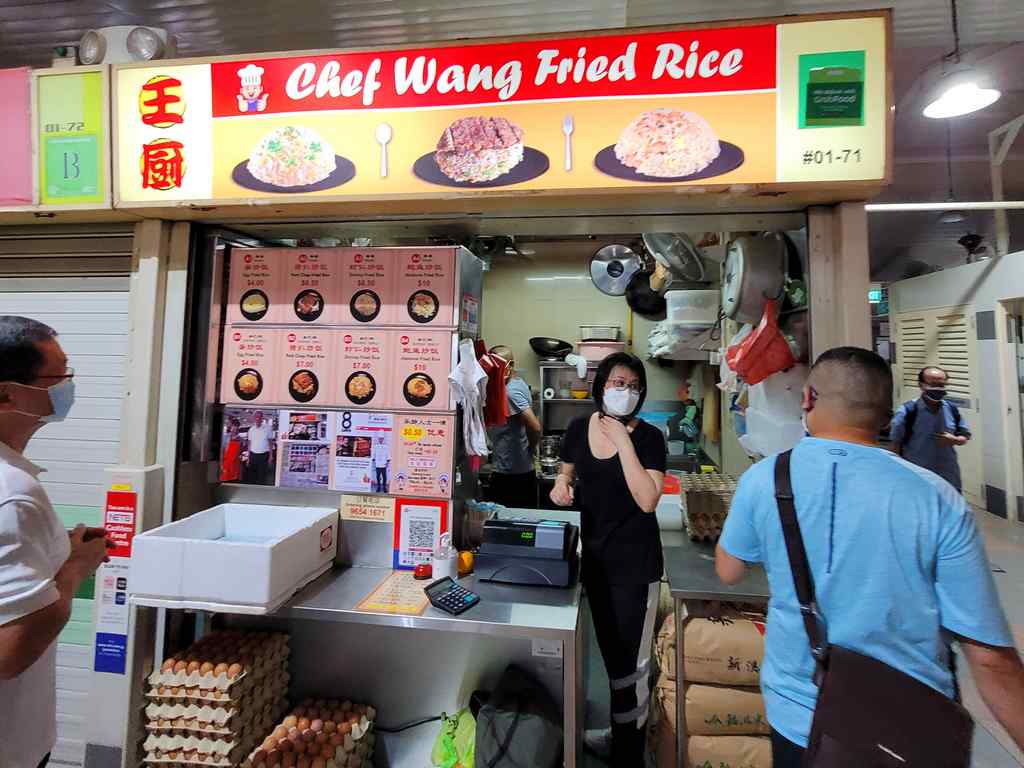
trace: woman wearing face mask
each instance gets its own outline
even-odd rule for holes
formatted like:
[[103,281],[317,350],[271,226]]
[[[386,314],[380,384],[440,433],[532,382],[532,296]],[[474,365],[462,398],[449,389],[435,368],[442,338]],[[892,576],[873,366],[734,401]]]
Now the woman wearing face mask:
[[586,741],[596,752],[607,753],[609,736],[612,768],[640,768],[644,765],[645,731],[649,701],[649,661],[663,565],[659,531],[654,511],[660,497],[666,464],[666,447],[661,431],[636,417],[646,396],[646,377],[643,363],[633,355],[621,353],[608,356],[597,369],[592,392],[598,412],[573,422],[566,431],[561,450],[562,467],[550,497],[559,506],[570,506],[575,499],[574,478],[580,481],[583,558],[582,580],[589,600],[599,644],[611,684],[611,726],[610,732],[588,732]]

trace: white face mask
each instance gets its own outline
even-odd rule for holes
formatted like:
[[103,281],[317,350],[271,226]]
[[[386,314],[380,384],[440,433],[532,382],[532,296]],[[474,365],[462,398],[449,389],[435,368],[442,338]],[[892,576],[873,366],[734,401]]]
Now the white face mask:
[[619,417],[623,417],[631,415],[634,411],[639,401],[640,394],[627,388],[621,389],[607,389],[604,391],[603,398],[604,409],[608,415]]

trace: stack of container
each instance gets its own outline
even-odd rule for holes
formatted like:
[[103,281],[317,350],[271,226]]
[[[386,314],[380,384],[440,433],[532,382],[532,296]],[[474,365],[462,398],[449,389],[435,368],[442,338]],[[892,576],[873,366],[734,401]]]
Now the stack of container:
[[681,500],[683,520],[686,531],[693,541],[716,541],[720,535],[736,489],[736,480],[728,475],[716,473],[704,474],[684,474],[680,480],[685,493]]
[[348,701],[307,699],[291,711],[245,760],[241,768],[351,768],[367,768],[371,766],[376,739],[374,729],[377,713],[374,707]]
[[731,608],[712,616],[688,618],[684,625],[684,668],[681,675],[676,674],[674,621],[666,621],[658,637],[656,653],[662,671],[656,689],[657,701],[655,747],[659,768],[675,765],[677,695],[681,683],[685,700],[685,739],[689,765],[697,768],[727,766],[734,768],[771,768],[770,731],[759,686],[759,679],[764,650],[764,616]]
[[146,733],[144,744],[145,763],[178,766],[235,766],[257,745],[262,737],[284,713],[289,680],[288,669],[288,636],[281,633],[226,631],[208,635],[181,654],[168,658],[149,678]]

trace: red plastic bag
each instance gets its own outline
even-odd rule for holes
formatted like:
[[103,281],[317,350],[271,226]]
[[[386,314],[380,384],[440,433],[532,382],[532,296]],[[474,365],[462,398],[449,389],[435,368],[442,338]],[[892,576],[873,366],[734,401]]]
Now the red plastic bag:
[[766,304],[763,316],[757,327],[738,344],[729,348],[727,352],[727,364],[744,381],[750,385],[757,384],[773,374],[787,369],[793,366],[796,360],[788,343],[779,329],[777,321],[777,300],[769,300]]

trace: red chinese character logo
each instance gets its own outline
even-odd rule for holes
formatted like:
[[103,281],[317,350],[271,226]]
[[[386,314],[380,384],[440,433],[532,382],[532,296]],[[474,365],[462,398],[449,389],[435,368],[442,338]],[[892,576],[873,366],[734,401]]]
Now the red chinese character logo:
[[148,80],[140,89],[139,104],[141,119],[144,124],[161,128],[166,128],[183,123],[185,104],[182,94],[182,83],[179,79],[163,75],[158,75]]
[[168,139],[159,139],[143,145],[140,162],[143,188],[150,188],[160,190],[168,190],[174,188],[180,188],[185,171],[185,164],[183,150],[184,146],[181,142]]

